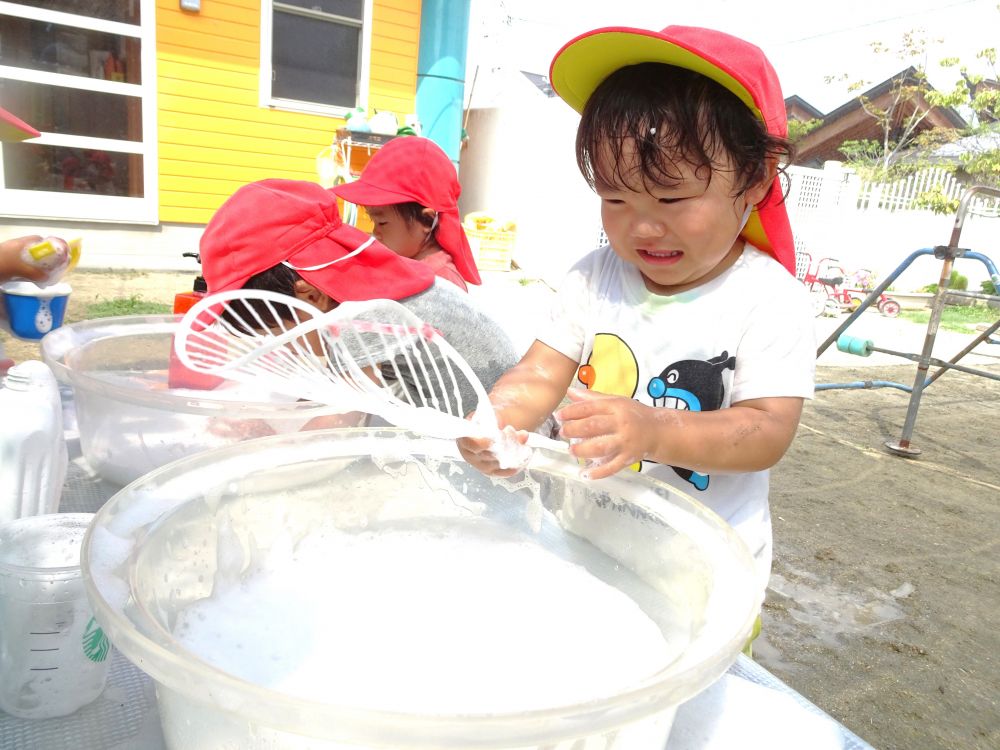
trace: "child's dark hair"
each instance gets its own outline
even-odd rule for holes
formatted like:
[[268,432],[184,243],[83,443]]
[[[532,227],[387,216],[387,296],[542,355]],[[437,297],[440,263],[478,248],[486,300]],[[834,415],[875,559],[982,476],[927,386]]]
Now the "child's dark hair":
[[391,208],[409,225],[415,222],[428,227],[433,224],[433,218],[429,218],[422,213],[426,210],[426,207],[417,202],[407,202],[396,204],[389,204],[384,208]]
[[[269,306],[261,300],[233,300],[227,304],[232,308],[232,314],[227,308],[221,316],[225,321],[240,329],[244,329],[243,321],[261,321],[265,327],[272,328],[278,326],[280,321],[292,322],[296,320],[291,308],[287,306],[273,303]],[[293,297],[295,296],[295,283],[302,278],[296,271],[282,264],[278,264],[249,278],[242,288],[275,292]]]
[[407,203],[393,204],[392,206],[408,225],[415,222],[427,227],[432,225],[434,219],[423,215],[426,207],[417,202],[405,202]]
[[[736,95],[706,76],[681,68],[660,63],[642,63],[618,69],[602,82],[587,101],[577,133],[576,150],[578,166],[592,188],[598,181],[610,185],[632,185],[637,175],[645,186],[670,186],[679,179],[674,163],[682,158],[699,172],[706,169],[710,180],[714,160],[720,149],[730,157],[734,170],[734,184],[739,195],[766,177],[768,156],[789,163],[794,151],[789,140],[768,133],[764,124]],[[623,159],[623,147],[626,142],[635,143],[634,159]]]

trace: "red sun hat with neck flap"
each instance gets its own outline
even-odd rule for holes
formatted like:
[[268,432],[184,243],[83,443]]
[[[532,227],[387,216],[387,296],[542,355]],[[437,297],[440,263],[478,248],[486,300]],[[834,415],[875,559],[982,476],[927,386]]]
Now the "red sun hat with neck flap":
[[444,151],[432,140],[417,136],[402,136],[391,140],[374,155],[364,168],[358,180],[336,186],[331,191],[341,198],[358,206],[382,206],[413,202],[437,211],[438,217],[435,239],[442,249],[450,255],[457,269],[465,281],[472,284],[481,284],[481,279],[467,238],[461,224],[458,205],[461,188],[455,167]]
[[200,244],[202,271],[210,293],[242,288],[250,277],[283,263],[296,270],[301,277],[337,302],[383,299],[399,300],[429,288],[434,283],[434,270],[425,264],[399,256],[366,233],[341,221],[334,196],[320,185],[303,181],[268,179],[241,187],[217,211],[204,231]]
[[36,137],[41,133],[5,109],[0,108],[0,141],[7,142],[14,142]]
[[[626,27],[607,27],[588,32],[570,41],[556,53],[550,68],[551,85],[561,98],[578,111],[582,111],[593,92],[612,72],[627,66],[649,62],[659,62],[700,73],[718,83],[741,99],[772,135],[787,138],[786,110],[777,74],[761,49],[744,40],[712,29],[669,25],[660,32]],[[750,243],[773,256],[794,276],[795,270],[795,254],[793,238],[779,180],[777,176],[769,196],[754,208],[742,235]]]

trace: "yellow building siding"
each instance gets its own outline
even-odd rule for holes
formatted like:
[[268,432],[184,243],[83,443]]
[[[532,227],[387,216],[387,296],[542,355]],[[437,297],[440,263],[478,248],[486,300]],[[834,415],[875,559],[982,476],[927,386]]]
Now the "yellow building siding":
[[[205,224],[225,199],[241,185],[267,177],[316,180],[315,157],[343,124],[342,119],[259,107],[260,0],[211,0],[199,14],[182,13],[176,0],[156,0],[159,212],[162,222]],[[420,0],[374,0],[368,110],[390,110],[400,116],[414,111],[420,19]]]

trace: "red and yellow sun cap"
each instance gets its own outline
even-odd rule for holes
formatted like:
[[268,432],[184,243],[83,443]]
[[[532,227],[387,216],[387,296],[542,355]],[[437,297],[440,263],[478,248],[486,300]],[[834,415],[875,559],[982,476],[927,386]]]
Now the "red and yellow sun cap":
[[[699,73],[718,83],[741,99],[772,135],[784,138],[787,134],[786,112],[778,77],[762,50],[746,41],[722,32],[698,27],[669,26],[660,31],[623,27],[607,27],[585,33],[568,42],[556,54],[549,69],[552,88],[575,110],[581,113],[592,93],[611,73],[626,66],[649,62],[658,62]],[[747,241],[772,255],[794,275],[795,253],[792,235],[779,181],[775,177],[775,185],[768,197],[754,208],[743,234]]]

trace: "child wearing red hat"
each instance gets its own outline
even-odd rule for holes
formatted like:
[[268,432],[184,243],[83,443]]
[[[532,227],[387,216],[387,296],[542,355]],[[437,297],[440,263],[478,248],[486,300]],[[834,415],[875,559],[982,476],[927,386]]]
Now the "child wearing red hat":
[[[394,300],[437,329],[470,366],[487,389],[518,359],[512,342],[500,325],[453,285],[437,279],[430,266],[394,253],[373,237],[341,221],[334,195],[316,183],[269,178],[240,188],[217,211],[203,233],[200,244],[201,269],[210,294],[233,289],[248,288],[273,291],[301,299],[326,312],[342,302],[381,299]],[[477,404],[472,386],[459,389],[466,412]],[[257,313],[266,318],[268,312],[262,307]],[[386,379],[395,377],[387,368]]]
[[427,137],[397,137],[374,154],[358,180],[333,187],[332,191],[342,199],[365,208],[374,224],[373,234],[381,242],[401,256],[418,260],[430,266],[436,274],[467,292],[467,283],[479,285],[481,279],[459,217],[458,200],[461,190],[455,167],[441,148]]
[[[772,543],[768,505],[768,470],[783,456],[796,431],[804,399],[812,398],[815,356],[814,323],[806,292],[794,276],[794,250],[777,174],[779,159],[789,159],[784,104],[776,74],[760,49],[738,38],[708,29],[674,26],[659,31],[610,27],[586,33],[565,45],[553,60],[550,78],[555,91],[582,114],[576,137],[580,170],[601,199],[603,222],[610,245],[588,254],[569,271],[549,319],[520,363],[501,378],[490,394],[502,425],[533,430],[568,397],[569,403],[554,413],[563,437],[570,439],[573,455],[586,461],[584,475],[595,480],[623,470],[638,470],[687,492],[725,518],[745,541],[758,566],[761,598],[769,575]],[[489,474],[504,475],[486,441],[462,440],[458,446],[468,461]]]

